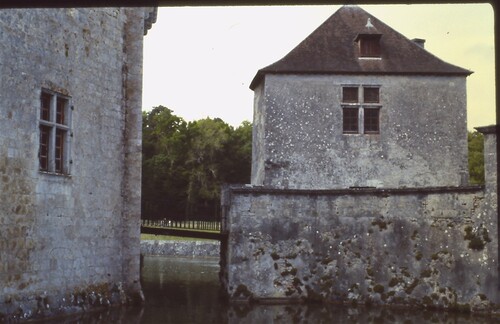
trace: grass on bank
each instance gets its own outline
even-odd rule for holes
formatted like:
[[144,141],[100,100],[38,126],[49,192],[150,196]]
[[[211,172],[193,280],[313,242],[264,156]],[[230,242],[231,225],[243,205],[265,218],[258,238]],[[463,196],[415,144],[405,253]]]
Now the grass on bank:
[[168,241],[215,241],[210,239],[194,238],[185,237],[175,236],[157,235],[151,234],[141,234],[141,241],[143,240],[147,240]]

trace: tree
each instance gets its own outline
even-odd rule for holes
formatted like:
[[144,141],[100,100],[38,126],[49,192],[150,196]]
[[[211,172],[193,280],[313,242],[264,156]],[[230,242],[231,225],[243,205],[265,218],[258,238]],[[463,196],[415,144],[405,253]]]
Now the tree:
[[236,130],[219,118],[207,118],[187,123],[182,118],[175,116],[171,110],[160,105],[149,112],[143,112],[143,129],[142,218],[155,219],[165,218],[182,220],[186,219],[207,220],[213,220],[219,213],[221,184],[226,183],[248,183],[250,179],[252,128],[251,122],[243,122]]
[[233,131],[229,141],[227,144],[226,155],[232,157],[229,159],[225,159],[221,162],[225,163],[223,169],[226,171],[224,175],[224,183],[243,184],[250,183],[250,175],[252,156],[252,124],[248,121],[243,121],[241,125]]
[[143,112],[143,152],[142,175],[142,214],[147,218],[156,219],[161,218],[182,219],[184,210],[185,198],[180,190],[186,186],[184,176],[186,155],[184,146],[187,127],[186,122],[180,117],[173,115],[172,110],[162,106],[157,106],[150,113]]
[[472,132],[468,131],[468,160],[469,168],[470,184],[484,184],[484,135],[476,131]]
[[186,167],[189,174],[187,192],[186,216],[190,218],[195,217],[205,219],[210,215],[216,214],[219,203],[220,189],[222,182],[222,177],[221,162],[224,158],[225,148],[231,134],[230,126],[218,118],[214,119],[207,118],[189,123],[188,128],[188,136],[189,140]]

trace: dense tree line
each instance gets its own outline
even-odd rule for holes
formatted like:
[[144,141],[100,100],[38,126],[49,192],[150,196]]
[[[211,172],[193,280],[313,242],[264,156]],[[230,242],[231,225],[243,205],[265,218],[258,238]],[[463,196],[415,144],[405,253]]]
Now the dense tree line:
[[221,185],[225,183],[249,183],[251,167],[252,125],[246,121],[236,128],[229,125],[219,118],[207,118],[191,122],[187,122],[173,114],[172,110],[159,105],[148,112],[143,112],[143,157],[142,180],[142,218],[151,219],[200,220],[212,220],[219,215]]
[[484,135],[476,131],[472,132],[468,131],[468,147],[469,151],[468,155],[469,171],[470,184],[484,184],[484,148]]

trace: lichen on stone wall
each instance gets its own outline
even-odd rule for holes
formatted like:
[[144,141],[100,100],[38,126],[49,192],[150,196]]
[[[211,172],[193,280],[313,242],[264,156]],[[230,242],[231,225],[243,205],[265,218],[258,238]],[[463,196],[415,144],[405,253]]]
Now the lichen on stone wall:
[[[476,229],[471,221],[483,210],[483,201],[474,198],[482,195],[479,187],[467,192],[444,191],[439,193],[412,195],[385,194],[382,200],[378,194],[344,195],[307,191],[302,195],[294,191],[292,206],[287,195],[270,193],[254,195],[250,192],[232,192],[231,219],[233,224],[229,234],[228,261],[232,271],[228,272],[227,285],[233,287],[229,296],[234,296],[235,286],[244,285],[254,300],[276,298],[370,305],[390,305],[463,310],[472,309],[473,302],[483,306],[495,299],[485,282],[494,275],[496,260],[486,258],[491,254],[487,246],[482,250],[471,250],[467,243],[478,236],[486,245],[492,229],[484,223]],[[297,226],[279,226],[285,222],[292,223]],[[472,275],[464,280],[464,274]]]
[[473,250],[479,251],[483,250],[487,243],[491,242],[489,235],[488,230],[481,224],[473,227],[469,225],[464,228],[465,233],[464,240],[469,240],[468,247]]

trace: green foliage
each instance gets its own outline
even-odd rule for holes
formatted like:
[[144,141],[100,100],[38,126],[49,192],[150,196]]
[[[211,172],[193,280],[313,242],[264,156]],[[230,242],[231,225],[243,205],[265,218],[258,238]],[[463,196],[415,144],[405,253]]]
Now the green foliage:
[[472,132],[468,131],[468,160],[469,168],[470,184],[484,184],[484,146],[484,135],[476,131]]
[[207,118],[187,123],[180,117],[174,115],[172,110],[160,105],[149,112],[143,112],[143,159],[142,182],[142,218],[159,219],[166,218],[178,220],[194,219],[199,220],[213,220],[219,213],[221,184],[226,183],[246,183],[250,181],[252,126],[250,122],[243,122],[236,130],[219,118]]

